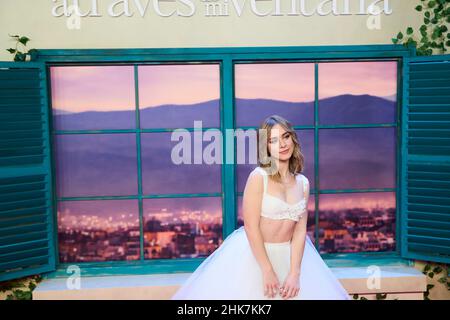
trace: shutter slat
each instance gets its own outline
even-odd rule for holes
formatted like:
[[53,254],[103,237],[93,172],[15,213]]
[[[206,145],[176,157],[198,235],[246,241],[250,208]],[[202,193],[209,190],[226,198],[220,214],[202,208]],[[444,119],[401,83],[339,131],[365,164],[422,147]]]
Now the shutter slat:
[[[17,271],[21,270],[30,266],[37,267],[44,265],[48,260],[48,255],[50,254],[43,254],[45,255],[31,257],[4,263],[0,263],[0,272],[2,272],[9,271],[9,272],[4,274],[4,276],[11,276],[9,273],[11,268],[12,269],[16,271]],[[32,269],[30,269],[31,273],[29,274],[32,274]]]
[[433,104],[443,104],[448,103],[449,99],[450,99],[450,95],[444,95],[444,92],[442,95],[438,96],[415,96],[410,98],[410,103],[415,104],[422,104],[426,103]]
[[418,257],[431,261],[450,263],[450,257],[450,55],[445,56],[417,57],[407,59],[404,67],[405,77],[410,81],[405,82],[406,93],[402,113],[403,124],[402,129],[403,140],[402,167],[402,197],[401,224],[404,236],[401,247],[401,253],[403,257],[414,259]]
[[450,238],[450,230],[436,230],[435,228],[431,228],[409,227],[408,229],[408,233],[412,235],[424,236],[431,237],[433,236],[441,238],[448,239]]
[[13,217],[9,219],[0,219],[0,229],[2,228],[6,228],[15,226],[21,224],[45,223],[47,221],[47,217],[44,211],[44,214],[38,215],[18,216]]
[[425,244],[430,245],[442,246],[447,247],[450,251],[450,239],[443,238],[439,238],[435,236],[422,236],[410,234],[409,238],[411,243]]
[[23,251],[38,248],[46,248],[47,246],[47,241],[44,239],[38,239],[40,240],[36,240],[19,243],[7,245],[4,245],[0,246],[0,255],[12,254],[10,252]]
[[419,71],[413,72],[413,70],[411,70],[410,77],[411,80],[436,80],[449,81],[450,79],[450,72],[447,71],[449,70],[444,70],[424,71]]
[[412,251],[412,252],[421,253],[425,254],[432,262],[433,256],[442,257],[442,255],[450,255],[450,247],[434,245],[430,245],[418,243],[414,243],[412,242],[408,244],[408,249]]
[[14,261],[18,260],[25,259],[31,256],[38,256],[47,255],[49,250],[49,248],[48,247],[44,247],[40,248],[33,247],[33,248],[25,250],[18,251],[17,248],[10,248],[11,250],[15,250],[7,254],[0,255],[0,264],[2,263],[6,263],[10,261]]
[[0,89],[4,89],[9,88],[14,89],[18,87],[21,87],[26,89],[33,88],[39,88],[40,84],[39,79],[30,79],[26,80],[16,80],[0,81]]
[[8,63],[0,62],[0,281],[51,271],[55,269],[55,247],[53,229],[54,220],[53,213],[52,172],[50,164],[50,145],[46,74],[45,64],[36,62],[18,63]]
[[427,196],[415,196],[410,194],[408,201],[409,204],[429,204],[433,205],[446,206],[444,207],[450,206],[450,198],[431,197]]
[[4,219],[6,217],[12,217],[28,215],[35,214],[40,214],[44,212],[46,212],[46,206],[34,206],[36,207],[24,208],[20,208],[12,210],[0,212],[0,219]]
[[4,236],[0,237],[0,245],[5,245],[23,242],[29,241],[38,240],[45,238],[47,235],[47,231],[31,231],[33,232],[28,232],[24,234],[15,234],[7,236]]

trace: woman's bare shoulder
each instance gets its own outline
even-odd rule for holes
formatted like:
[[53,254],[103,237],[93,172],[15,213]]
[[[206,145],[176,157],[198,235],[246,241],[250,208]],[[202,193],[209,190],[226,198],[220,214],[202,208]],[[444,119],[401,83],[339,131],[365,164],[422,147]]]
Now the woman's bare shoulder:
[[247,181],[247,185],[257,186],[261,185],[262,187],[263,179],[263,174],[259,168],[260,167],[257,167],[251,171],[248,176]]

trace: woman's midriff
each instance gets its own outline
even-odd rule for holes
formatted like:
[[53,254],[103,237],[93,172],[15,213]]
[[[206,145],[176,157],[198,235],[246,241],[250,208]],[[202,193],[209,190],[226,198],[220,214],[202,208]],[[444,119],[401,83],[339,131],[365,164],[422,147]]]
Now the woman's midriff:
[[276,243],[277,242],[286,242],[291,241],[294,229],[297,222],[288,219],[278,220],[268,218],[261,216],[260,221],[260,228],[261,232],[264,242]]

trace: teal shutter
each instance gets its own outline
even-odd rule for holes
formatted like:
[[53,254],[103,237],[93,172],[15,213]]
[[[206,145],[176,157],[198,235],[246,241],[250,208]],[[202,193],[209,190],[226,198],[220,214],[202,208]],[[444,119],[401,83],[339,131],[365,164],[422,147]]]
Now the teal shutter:
[[450,263],[450,55],[442,56],[416,57],[405,60],[404,67],[404,90],[402,120],[402,153],[401,224],[402,235],[401,240],[401,255],[406,258],[446,263]]
[[46,72],[44,63],[28,62],[0,62],[0,281],[51,271],[55,269],[55,258],[54,225],[52,210],[52,186],[49,132],[49,121],[47,97]]

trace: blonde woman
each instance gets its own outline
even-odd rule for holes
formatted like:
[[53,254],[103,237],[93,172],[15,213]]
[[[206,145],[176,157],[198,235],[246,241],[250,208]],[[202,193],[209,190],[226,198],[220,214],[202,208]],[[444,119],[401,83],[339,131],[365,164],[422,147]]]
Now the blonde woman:
[[304,166],[304,157],[295,131],[287,120],[277,115],[273,115],[264,120],[258,131],[258,166],[250,173],[245,186],[243,198],[243,208],[244,226],[236,230],[226,238],[219,248],[215,251],[200,265],[175,294],[171,299],[246,299],[250,300],[275,299],[309,299],[350,300],[349,295],[322,259],[307,234],[307,206],[310,192],[309,181],[302,173]]

